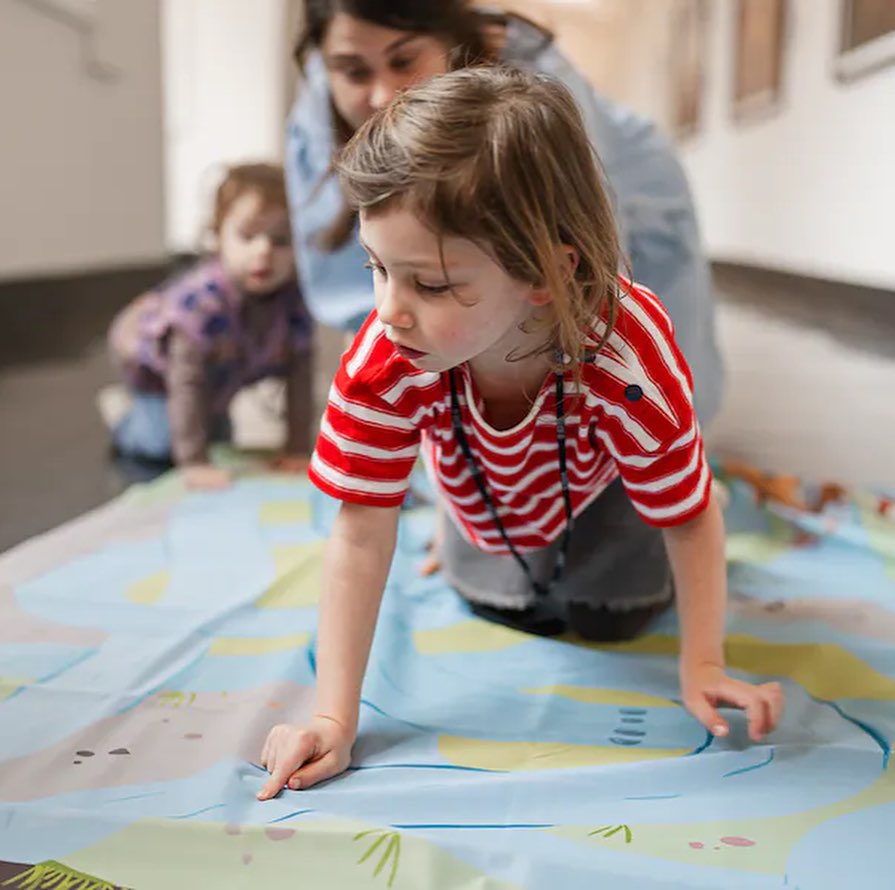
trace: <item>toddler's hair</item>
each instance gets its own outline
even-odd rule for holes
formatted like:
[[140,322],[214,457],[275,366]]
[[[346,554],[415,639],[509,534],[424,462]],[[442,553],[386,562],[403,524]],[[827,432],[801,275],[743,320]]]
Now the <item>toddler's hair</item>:
[[263,208],[278,208],[289,209],[283,167],[268,163],[246,163],[232,166],[228,168],[216,192],[210,228],[215,235],[220,233],[221,225],[237,200],[249,191],[259,194]]

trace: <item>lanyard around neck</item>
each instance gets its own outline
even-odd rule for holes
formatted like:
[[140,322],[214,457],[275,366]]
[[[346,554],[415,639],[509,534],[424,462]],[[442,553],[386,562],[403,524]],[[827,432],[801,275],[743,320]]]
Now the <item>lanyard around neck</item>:
[[564,569],[574,520],[572,510],[567,471],[566,434],[563,373],[555,372],[556,414],[556,433],[561,487],[565,511],[566,523],[560,548],[554,566],[552,576],[546,585],[539,582],[534,578],[528,564],[514,546],[498,514],[481,469],[473,454],[463,426],[456,381],[456,368],[449,371],[451,394],[451,412],[453,433],[464,455],[474,481],[490,515],[503,541],[524,573],[536,595],[547,597],[561,576]]

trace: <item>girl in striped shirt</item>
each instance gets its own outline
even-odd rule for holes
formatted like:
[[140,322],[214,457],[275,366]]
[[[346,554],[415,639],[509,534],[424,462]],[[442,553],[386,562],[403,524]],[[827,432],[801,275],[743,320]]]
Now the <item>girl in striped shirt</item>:
[[540,76],[499,68],[477,68],[447,74],[404,93],[360,128],[338,162],[343,188],[360,213],[360,235],[373,275],[376,306],[345,355],[333,385],[310,470],[313,483],[343,503],[327,544],[318,637],[316,708],[307,726],[275,726],[265,744],[261,761],[272,775],[258,796],[267,800],[284,787],[305,788],[346,769],[356,734],[361,686],[381,598],[395,546],[398,515],[414,463],[421,453],[441,499],[444,533],[440,556],[445,577],[480,615],[537,633],[555,634],[567,626],[590,640],[621,640],[635,635],[676,599],[681,623],[680,680],[684,705],[715,736],[729,731],[716,706],[723,702],[745,709],[756,741],[776,725],[784,705],[779,684],[750,685],[725,673],[723,644],[726,591],[723,524],[693,407],[692,379],[659,299],[617,273],[622,260],[609,200],[574,101],[564,86]]

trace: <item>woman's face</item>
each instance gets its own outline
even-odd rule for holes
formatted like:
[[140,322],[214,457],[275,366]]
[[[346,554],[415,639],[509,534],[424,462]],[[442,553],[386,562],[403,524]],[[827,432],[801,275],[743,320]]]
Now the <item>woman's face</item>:
[[336,110],[352,128],[356,129],[376,111],[390,103],[397,93],[414,84],[447,71],[450,47],[433,35],[389,29],[339,12],[330,22],[322,44],[323,55],[328,72],[331,93]]

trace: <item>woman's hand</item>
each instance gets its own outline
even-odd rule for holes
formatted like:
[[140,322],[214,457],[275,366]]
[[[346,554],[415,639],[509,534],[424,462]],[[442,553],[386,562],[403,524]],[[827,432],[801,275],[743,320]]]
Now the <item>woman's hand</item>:
[[748,719],[749,733],[753,741],[759,741],[777,726],[784,708],[784,696],[779,683],[775,682],[754,685],[730,677],[720,665],[706,662],[688,665],[681,664],[680,675],[683,703],[689,712],[715,736],[726,736],[729,732],[729,726],[716,709],[721,704],[732,705],[745,711]]
[[442,554],[445,537],[445,522],[448,521],[441,503],[436,503],[435,529],[434,534],[428,548],[428,553],[419,569],[420,576],[431,577],[440,571]]
[[303,789],[335,776],[344,771],[349,765],[354,736],[342,723],[324,715],[316,715],[307,726],[280,724],[271,730],[263,747],[260,763],[270,772],[270,778],[256,797],[263,801],[277,796],[286,784],[292,790]]

